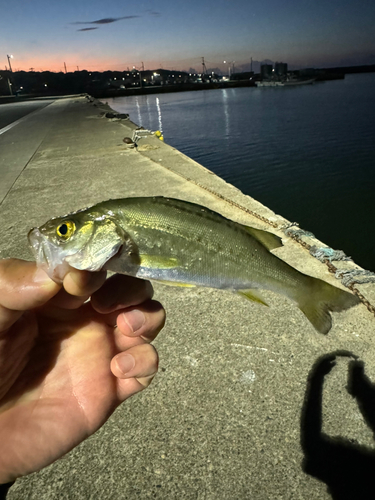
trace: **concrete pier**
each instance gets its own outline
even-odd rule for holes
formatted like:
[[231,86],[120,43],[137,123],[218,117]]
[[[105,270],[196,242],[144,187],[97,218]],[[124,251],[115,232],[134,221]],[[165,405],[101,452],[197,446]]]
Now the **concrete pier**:
[[[357,498],[375,498],[375,487],[372,479],[375,460],[373,429],[366,423],[374,420],[375,382],[375,317],[363,303],[344,313],[333,314],[334,326],[327,336],[319,335],[296,306],[287,299],[269,292],[262,293],[271,307],[264,307],[223,291],[200,288],[186,289],[155,284],[155,296],[167,309],[167,324],[155,343],[160,356],[160,370],[150,388],[124,403],[98,432],[60,460],[40,472],[18,480],[7,495],[10,500],[70,499],[273,500],[324,500],[332,498],[326,487],[337,493],[358,492]],[[273,232],[283,238],[284,246],[273,252],[301,271],[343,288],[325,264],[312,257],[302,244],[283,233],[289,222],[151,134],[141,138],[136,149],[123,142],[124,137],[131,137],[138,126],[128,120],[104,117],[109,108],[98,102],[79,97],[55,101],[0,136],[1,177],[0,216],[0,258],[15,257],[32,260],[26,236],[29,229],[51,218],[111,198],[160,195],[183,199],[206,206],[237,222]],[[338,351],[351,352],[363,361],[367,380],[360,399],[353,398],[346,389],[351,376],[350,358],[341,355],[329,374],[325,375],[325,356]],[[368,302],[375,304],[375,285],[355,285]],[[333,262],[338,268],[358,269],[353,262]],[[322,246],[321,242],[303,237],[305,242]],[[370,497],[360,496],[361,487],[366,487]]]

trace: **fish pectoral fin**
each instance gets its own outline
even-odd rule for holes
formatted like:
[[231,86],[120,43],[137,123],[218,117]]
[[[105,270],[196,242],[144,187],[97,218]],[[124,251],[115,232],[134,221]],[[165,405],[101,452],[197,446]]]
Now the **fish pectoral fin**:
[[261,296],[261,295],[256,292],[252,289],[247,289],[249,290],[237,290],[236,292],[240,295],[248,299],[248,300],[256,302],[266,306],[269,307],[269,306],[264,300]]
[[196,286],[197,285],[191,284],[178,282],[163,280],[152,280],[159,283],[170,286],[184,287],[188,288],[192,288]]
[[140,265],[145,268],[164,269],[169,269],[178,267],[179,262],[176,258],[172,257],[167,257],[156,255],[140,254]]
[[258,229],[248,226],[242,225],[243,228],[252,236],[269,250],[272,250],[283,246],[282,239],[278,236],[270,232]]

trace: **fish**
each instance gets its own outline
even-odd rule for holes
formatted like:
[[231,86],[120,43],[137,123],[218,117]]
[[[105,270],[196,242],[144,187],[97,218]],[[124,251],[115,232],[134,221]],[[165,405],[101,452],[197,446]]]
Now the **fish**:
[[178,199],[157,196],[108,200],[63,216],[52,218],[40,227],[29,231],[28,240],[38,266],[44,269],[54,281],[61,283],[71,267],[95,272],[103,269],[136,277],[179,286],[200,286],[233,291],[253,301],[267,305],[258,290],[270,290],[293,300],[318,332],[325,334],[331,329],[332,323],[330,311],[343,311],[359,303],[357,296],[297,270],[271,252],[282,245],[282,239],[273,233],[237,223],[203,206]]

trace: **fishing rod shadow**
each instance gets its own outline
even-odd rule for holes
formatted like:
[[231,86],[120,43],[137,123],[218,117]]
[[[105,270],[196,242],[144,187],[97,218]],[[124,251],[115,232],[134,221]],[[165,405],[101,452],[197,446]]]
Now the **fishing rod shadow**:
[[301,418],[301,445],[305,455],[302,467],[306,473],[326,483],[330,494],[334,500],[352,500],[356,499],[367,500],[375,500],[375,451],[341,437],[331,437],[322,432],[322,403],[324,380],[336,363],[336,358],[344,356],[350,358],[347,390],[356,401],[367,425],[371,428],[375,439],[375,386],[364,373],[364,363],[351,353],[346,351],[337,351],[318,358],[309,374]]

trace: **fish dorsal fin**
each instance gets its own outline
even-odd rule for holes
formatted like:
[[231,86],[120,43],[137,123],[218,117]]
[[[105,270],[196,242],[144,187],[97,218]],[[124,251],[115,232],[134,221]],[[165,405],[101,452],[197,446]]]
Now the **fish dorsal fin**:
[[140,261],[140,265],[145,268],[164,269],[170,269],[178,267],[178,260],[173,257],[166,257],[157,255],[139,254]]
[[237,290],[237,293],[242,296],[248,299],[249,300],[259,303],[268,307],[268,305],[261,296],[257,291],[256,293],[253,289],[249,289],[247,290]]
[[242,225],[243,229],[244,229],[252,236],[258,241],[264,245],[268,250],[272,250],[283,246],[282,241],[280,237],[274,234],[267,231],[262,230],[247,226]]

